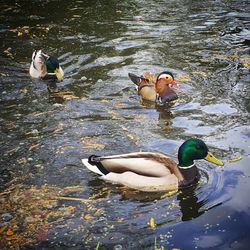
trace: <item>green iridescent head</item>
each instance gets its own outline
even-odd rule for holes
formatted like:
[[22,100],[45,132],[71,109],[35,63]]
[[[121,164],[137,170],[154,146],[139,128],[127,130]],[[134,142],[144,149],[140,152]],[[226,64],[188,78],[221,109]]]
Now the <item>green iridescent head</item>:
[[182,144],[179,149],[178,152],[179,167],[182,168],[187,168],[193,165],[194,164],[194,160],[204,159],[217,165],[222,166],[224,165],[224,163],[212,155],[209,151],[207,146],[202,140],[198,139],[189,139]]
[[55,74],[58,80],[63,80],[63,75],[60,69],[59,62],[59,61],[56,57],[52,56],[49,56],[46,61],[46,65],[48,74]]

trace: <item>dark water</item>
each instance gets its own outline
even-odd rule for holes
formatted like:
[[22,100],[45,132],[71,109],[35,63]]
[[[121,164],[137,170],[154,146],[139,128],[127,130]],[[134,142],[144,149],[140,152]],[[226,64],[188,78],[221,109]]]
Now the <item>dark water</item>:
[[[18,245],[25,249],[93,249],[100,243],[100,249],[154,249],[156,245],[170,250],[174,247],[182,249],[248,249],[250,241],[250,203],[249,198],[250,178],[250,137],[249,116],[250,106],[249,81],[250,7],[248,1],[55,1],[1,1],[0,19],[0,62],[0,123],[1,129],[0,150],[1,192],[5,192],[10,187],[18,184],[21,191],[33,187],[56,187],[62,190],[69,186],[81,186],[77,191],[70,193],[67,197],[84,198],[95,197],[93,204],[87,205],[78,201],[62,200],[50,210],[56,212],[74,206],[74,211],[68,218],[65,214],[47,226],[48,235],[42,239],[38,237],[31,243],[11,243],[16,240],[9,240],[9,246]],[[198,164],[202,172],[201,182],[196,188],[172,195],[139,193],[103,182],[83,167],[80,160],[91,154],[115,154],[141,150],[155,150],[174,155],[182,142],[191,137],[198,137],[205,141],[213,153],[226,163],[224,167],[215,167],[201,160]],[[171,70],[182,88],[178,102],[169,109],[159,109],[141,104],[133,85],[127,77],[127,72],[140,73],[147,70],[156,73],[166,69]],[[47,52],[58,56],[65,73],[65,80],[57,86],[62,90],[72,91],[79,98],[62,102],[49,98],[45,83],[30,78],[28,72],[32,50],[41,48]],[[0,214],[10,212],[18,225],[14,230],[17,236],[23,230],[21,217],[26,222],[21,209],[13,211],[4,207]],[[155,229],[147,225],[151,216],[157,225]],[[227,161],[240,156],[242,160],[231,163]],[[10,201],[6,197],[5,204]]]

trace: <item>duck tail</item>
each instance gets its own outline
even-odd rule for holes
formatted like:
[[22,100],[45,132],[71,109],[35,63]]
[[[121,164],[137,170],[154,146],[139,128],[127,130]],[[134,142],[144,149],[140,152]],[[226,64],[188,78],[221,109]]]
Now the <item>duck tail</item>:
[[82,159],[82,162],[89,170],[102,176],[107,175],[109,172],[102,164],[100,160],[100,157],[95,155],[90,155],[88,159]]
[[138,86],[141,82],[141,80],[149,81],[147,79],[142,76],[138,76],[132,73],[128,73],[128,75],[132,82]]

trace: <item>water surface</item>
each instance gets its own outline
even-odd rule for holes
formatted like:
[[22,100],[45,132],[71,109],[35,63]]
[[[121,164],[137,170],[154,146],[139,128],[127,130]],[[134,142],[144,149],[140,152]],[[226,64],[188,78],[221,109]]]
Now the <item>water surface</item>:
[[[99,243],[100,249],[154,249],[155,245],[170,249],[246,249],[249,243],[250,218],[249,185],[249,139],[250,135],[249,120],[250,103],[249,86],[249,55],[250,25],[248,1],[146,1],[4,1],[1,8],[0,42],[0,104],[1,137],[0,141],[1,159],[1,192],[0,201],[3,206],[1,214],[10,213],[13,218],[9,221],[1,220],[1,228],[6,226],[14,232],[14,236],[6,237],[7,227],[1,233],[4,239],[0,243],[6,248],[19,245],[23,249],[39,248],[48,249],[94,249]],[[115,154],[143,150],[157,150],[174,156],[180,144],[191,136],[203,139],[213,153],[225,162],[225,167],[215,167],[204,161],[197,163],[203,175],[198,186],[170,196],[137,192],[103,182],[83,167],[80,160],[91,154]],[[141,103],[133,85],[127,77],[128,72],[139,74],[147,70],[156,73],[166,69],[172,71],[181,88],[178,101],[172,108],[157,108]],[[59,101],[49,97],[46,84],[38,80],[32,80],[27,73],[33,49],[40,49],[58,56],[65,73],[65,80],[57,86],[60,90],[71,91],[79,98],[66,101]],[[148,223],[151,217],[155,220],[156,228],[151,228]],[[227,162],[237,157],[242,157],[241,161]]]

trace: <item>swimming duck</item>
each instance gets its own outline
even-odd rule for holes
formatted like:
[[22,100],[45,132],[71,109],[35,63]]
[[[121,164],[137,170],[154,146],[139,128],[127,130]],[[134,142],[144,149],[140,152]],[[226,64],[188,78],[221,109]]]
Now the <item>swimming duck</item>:
[[31,77],[35,78],[39,78],[43,80],[52,79],[56,79],[60,81],[63,80],[64,73],[60,65],[59,64],[59,59],[54,56],[43,53],[42,50],[37,50],[39,51],[34,51],[32,55],[32,60],[29,71]]
[[172,102],[178,99],[178,97],[176,93],[171,87],[176,84],[174,77],[172,73],[167,71],[162,71],[156,78],[149,72],[145,72],[142,76],[138,76],[134,74],[130,73],[128,75],[132,82],[136,84],[137,86],[137,90],[142,99],[158,103],[159,104],[163,104],[167,103]]
[[176,190],[179,188],[184,188],[197,183],[200,177],[199,171],[194,162],[194,160],[204,159],[219,166],[224,166],[223,162],[218,159],[209,152],[207,145],[202,140],[193,138],[185,141],[180,147],[178,151],[178,164],[172,159],[163,153],[149,152],[138,152],[126,154],[106,156],[100,156],[92,155],[87,159],[82,159],[82,163],[90,170],[100,175],[103,180],[124,185],[133,189],[149,192],[160,191],[167,191]]

